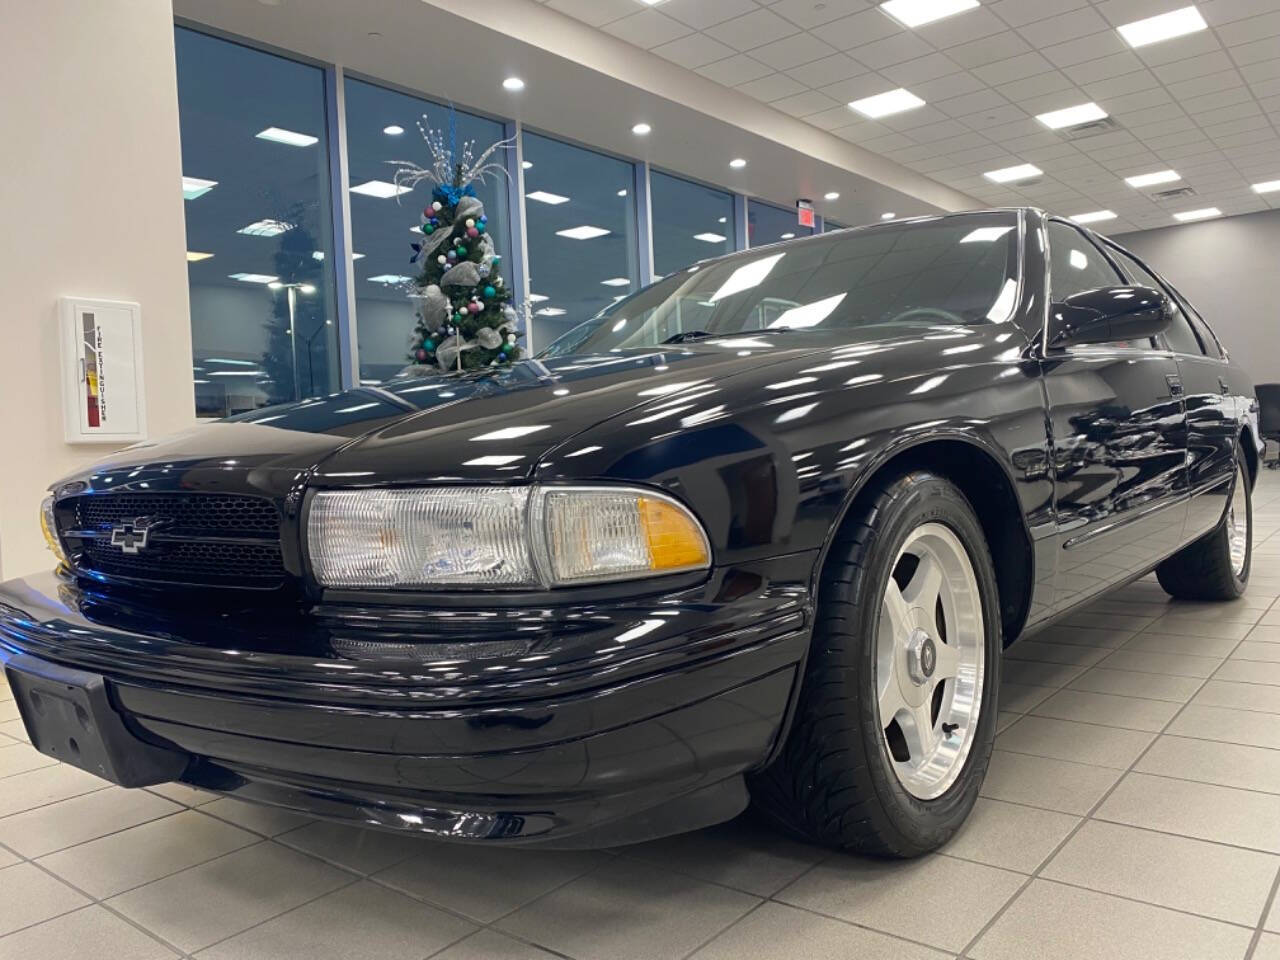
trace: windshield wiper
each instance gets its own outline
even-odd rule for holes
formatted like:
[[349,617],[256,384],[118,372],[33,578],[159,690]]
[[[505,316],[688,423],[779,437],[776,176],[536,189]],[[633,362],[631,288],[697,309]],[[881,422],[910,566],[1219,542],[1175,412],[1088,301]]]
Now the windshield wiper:
[[673,335],[662,341],[661,344],[675,344],[693,341],[712,337],[717,335],[701,330],[695,330],[693,331],[684,331]]

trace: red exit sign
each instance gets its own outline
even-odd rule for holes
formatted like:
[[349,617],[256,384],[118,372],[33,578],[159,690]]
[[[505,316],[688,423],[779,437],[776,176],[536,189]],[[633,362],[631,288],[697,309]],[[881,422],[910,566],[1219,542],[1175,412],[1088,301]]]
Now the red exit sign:
[[812,229],[815,225],[815,213],[814,208],[811,202],[807,200],[797,200],[797,208],[798,222],[799,226]]

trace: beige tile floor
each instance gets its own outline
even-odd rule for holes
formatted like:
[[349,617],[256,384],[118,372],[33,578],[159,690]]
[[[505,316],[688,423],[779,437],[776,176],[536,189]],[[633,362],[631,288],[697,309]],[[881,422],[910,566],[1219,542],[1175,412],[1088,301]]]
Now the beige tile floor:
[[149,960],[177,956],[211,960],[463,960],[571,957],[577,960],[968,957],[977,960],[1280,959],[1280,582],[1280,474],[1266,472],[1256,494],[1254,572],[1247,598],[1229,606],[1171,603],[1152,579],[1142,580],[1007,652],[997,748],[982,798],[962,833],[938,855],[903,864],[841,856],[788,840],[745,820],[686,836],[604,853],[472,849],[346,828],[174,787],[127,792],[44,758],[26,745],[9,691],[0,685],[0,960]]

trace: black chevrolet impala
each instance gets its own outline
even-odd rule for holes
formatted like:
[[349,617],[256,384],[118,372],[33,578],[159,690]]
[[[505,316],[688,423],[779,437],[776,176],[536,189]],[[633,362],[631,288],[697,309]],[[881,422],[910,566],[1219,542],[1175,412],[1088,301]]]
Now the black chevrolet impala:
[[1222,601],[1242,594],[1250,573],[1252,486],[1259,462],[1252,386],[1193,307],[1153,270],[1110,241],[1029,208],[922,218],[827,234],[698,263],[620,301],[529,359],[470,375],[415,370],[378,387],[262,410],[129,449],[52,487],[42,515],[58,569],[0,585],[0,658],[35,747],[128,787],[171,781],[345,821],[475,842],[586,846],[628,843],[722,821],[751,805],[789,831],[831,846],[895,856],[915,855],[944,843],[974,805],[992,749],[1002,648],[1107,591],[1152,571],[1173,597]]

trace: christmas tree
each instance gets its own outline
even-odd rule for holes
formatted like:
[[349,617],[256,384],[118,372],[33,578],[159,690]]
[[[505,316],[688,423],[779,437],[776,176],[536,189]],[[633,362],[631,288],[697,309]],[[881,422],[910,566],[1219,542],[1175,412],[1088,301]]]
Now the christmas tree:
[[519,359],[517,315],[511,304],[512,296],[499,271],[502,258],[495,250],[482,203],[474,188],[492,175],[506,175],[505,167],[491,159],[496,152],[510,146],[510,141],[499,141],[476,156],[474,140],[457,147],[455,115],[451,109],[448,134],[417,123],[433,162],[429,169],[397,160],[396,186],[414,186],[423,180],[434,184],[430,201],[419,217],[423,240],[413,243],[412,263],[420,263],[421,271],[415,282],[416,321],[408,358],[420,365],[433,364],[445,371],[477,370]]

